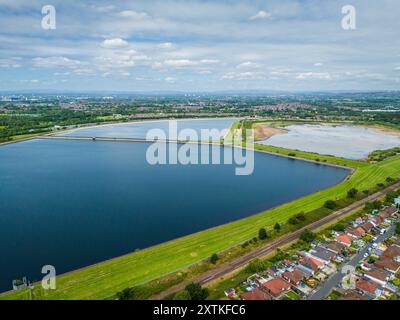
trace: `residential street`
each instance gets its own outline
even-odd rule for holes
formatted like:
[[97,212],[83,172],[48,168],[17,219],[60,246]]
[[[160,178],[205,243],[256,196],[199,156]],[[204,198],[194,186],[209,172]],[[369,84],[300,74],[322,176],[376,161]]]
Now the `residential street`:
[[186,285],[192,282],[195,282],[205,286],[240,269],[247,265],[250,261],[256,258],[263,258],[274,252],[279,248],[290,243],[291,242],[297,240],[302,231],[306,229],[314,231],[356,210],[362,209],[366,203],[376,200],[382,197],[386,194],[400,187],[400,183],[395,183],[395,184],[367,197],[333,213],[292,233],[285,235],[267,244],[263,247],[255,250],[231,262],[209,271],[194,279],[177,285],[166,290],[152,297],[151,300],[161,300],[168,296],[184,289]]
[[[326,298],[334,288],[340,284],[342,280],[347,274],[340,271],[346,266],[350,266],[355,268],[364,258],[364,255],[368,252],[369,248],[372,248],[372,244],[368,244],[347,263],[338,269],[338,272],[333,275],[333,276],[323,283],[323,284],[316,292],[309,296],[307,300],[322,300]],[[382,243],[386,239],[394,235],[395,229],[395,225],[393,225],[385,234],[378,237],[377,244]]]

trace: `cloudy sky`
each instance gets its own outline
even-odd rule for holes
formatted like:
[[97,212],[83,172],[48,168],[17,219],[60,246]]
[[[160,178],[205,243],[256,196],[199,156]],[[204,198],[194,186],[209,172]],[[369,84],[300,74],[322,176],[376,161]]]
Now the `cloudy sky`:
[[[396,0],[239,0],[138,0],[130,1],[0,0],[0,90],[26,90],[30,89],[140,91],[169,90],[192,91],[243,90],[347,90],[400,89],[400,1]],[[52,4],[56,10],[56,30],[42,29],[42,6]],[[350,4],[356,8],[356,30],[342,29],[342,7]]]

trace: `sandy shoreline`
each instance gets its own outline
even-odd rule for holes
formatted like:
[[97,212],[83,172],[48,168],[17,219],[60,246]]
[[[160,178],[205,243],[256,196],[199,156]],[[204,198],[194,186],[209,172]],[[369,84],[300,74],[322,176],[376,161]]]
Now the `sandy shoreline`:
[[253,128],[254,136],[255,141],[262,141],[266,140],[275,135],[283,134],[287,134],[288,132],[287,130],[271,126],[266,123],[256,123],[258,124],[254,124]]

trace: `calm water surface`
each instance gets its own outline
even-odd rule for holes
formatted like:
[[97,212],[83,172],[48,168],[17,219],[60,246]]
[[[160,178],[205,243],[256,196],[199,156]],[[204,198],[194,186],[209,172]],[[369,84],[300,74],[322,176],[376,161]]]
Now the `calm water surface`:
[[259,143],[273,146],[318,153],[321,154],[359,160],[365,158],[374,150],[385,150],[400,146],[400,137],[381,132],[368,128],[346,125],[335,126],[323,125],[293,125],[285,128],[289,132],[286,134],[276,135],[264,141]]
[[[161,129],[169,138],[169,124],[173,122],[166,120],[164,121],[145,121],[141,122],[102,126],[90,128],[85,128],[65,133],[57,134],[60,136],[89,137],[101,137],[124,138],[145,138],[149,130],[156,129]],[[178,133],[185,129],[193,129],[198,135],[200,140],[201,129],[216,129],[222,132],[224,130],[228,130],[237,119],[231,118],[224,118],[222,119],[198,119],[176,120]],[[176,140],[176,137],[170,137],[170,140]],[[220,138],[224,137],[223,133]]]
[[258,153],[255,156],[255,173],[250,176],[235,176],[234,165],[149,166],[144,156],[149,145],[144,143],[104,142],[53,140],[33,140],[0,147],[0,291],[11,289],[11,279],[27,276],[33,280],[40,279],[42,266],[48,264],[56,266],[58,274],[101,261],[208,228],[243,218],[340,182],[348,174],[346,170],[335,168]]

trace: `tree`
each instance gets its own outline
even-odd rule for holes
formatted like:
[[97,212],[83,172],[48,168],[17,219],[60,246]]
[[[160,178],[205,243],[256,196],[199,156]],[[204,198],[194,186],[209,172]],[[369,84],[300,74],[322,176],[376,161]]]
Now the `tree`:
[[328,209],[333,210],[337,207],[337,203],[336,202],[332,200],[329,200],[325,202],[324,207]]
[[131,288],[127,288],[122,291],[117,293],[117,296],[118,300],[131,300]]
[[304,212],[300,212],[300,213],[296,215],[296,219],[299,221],[304,221],[306,220],[306,216]]
[[274,227],[274,230],[279,233],[281,230],[281,225],[278,223],[276,223]]
[[358,194],[358,190],[354,188],[353,188],[349,190],[347,194],[347,198],[352,198],[352,199],[356,198],[357,194]]
[[300,234],[300,239],[305,242],[310,243],[316,239],[316,235],[311,231],[307,229]]
[[219,259],[219,258],[217,254],[213,254],[210,258],[210,262],[215,265]]
[[174,295],[173,300],[176,300],[187,301],[191,300],[191,296],[189,292],[186,290],[182,290],[184,291],[181,291]]
[[340,232],[344,231],[346,227],[341,223],[338,223],[334,225],[333,228],[334,231]]
[[397,223],[396,228],[396,234],[399,235],[400,235],[400,223]]
[[268,238],[268,234],[265,228],[261,228],[259,231],[259,238],[260,240],[264,240]]
[[187,286],[186,286],[185,290],[189,293],[190,297],[190,300],[198,301],[207,300],[205,299],[209,296],[209,292],[208,289],[204,288],[202,288],[200,284],[192,283]]
[[387,177],[386,180],[386,182],[391,183],[397,180],[395,180],[395,179],[391,177]]
[[292,225],[295,225],[299,223],[299,221],[295,218],[297,217],[292,217],[288,219],[288,223]]

